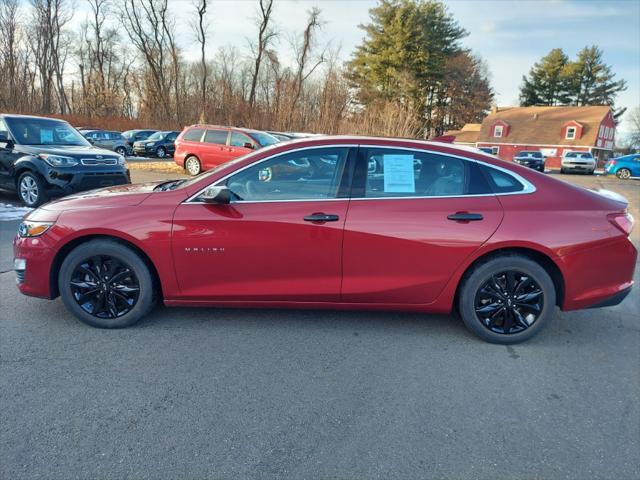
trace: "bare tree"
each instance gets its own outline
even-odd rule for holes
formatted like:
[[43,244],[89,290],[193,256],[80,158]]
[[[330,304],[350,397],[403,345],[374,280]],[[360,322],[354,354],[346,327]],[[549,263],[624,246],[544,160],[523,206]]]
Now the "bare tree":
[[201,52],[200,65],[201,71],[200,88],[201,100],[200,123],[205,123],[206,119],[207,103],[207,86],[208,68],[206,60],[206,44],[208,28],[208,24],[206,19],[207,7],[207,0],[197,0],[195,5],[197,16],[196,35],[196,39],[200,46],[200,54]]
[[256,90],[258,79],[263,58],[267,52],[268,47],[277,36],[277,32],[270,27],[270,23],[274,0],[259,0],[260,16],[258,20],[258,41],[255,50],[255,57],[249,99],[250,106],[253,107],[255,102]]

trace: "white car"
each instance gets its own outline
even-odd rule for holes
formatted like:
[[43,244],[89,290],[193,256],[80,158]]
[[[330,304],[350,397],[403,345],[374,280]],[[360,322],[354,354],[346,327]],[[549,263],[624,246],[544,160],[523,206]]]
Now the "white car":
[[593,174],[596,168],[596,160],[590,152],[573,151],[565,152],[561,160],[561,173],[576,172],[584,172],[588,174]]

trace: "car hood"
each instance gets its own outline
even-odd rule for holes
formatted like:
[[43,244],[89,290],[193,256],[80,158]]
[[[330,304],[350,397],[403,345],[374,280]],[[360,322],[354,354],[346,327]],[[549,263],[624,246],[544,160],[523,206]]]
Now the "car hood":
[[133,184],[109,187],[87,191],[64,197],[60,199],[52,201],[39,208],[51,211],[60,211],[74,209],[89,209],[119,206],[136,206],[143,202],[153,191],[156,186],[164,182],[150,182],[152,183]]
[[94,146],[46,146],[40,145],[36,146],[24,145],[16,145],[15,150],[19,152],[31,155],[45,154],[65,156],[80,158],[92,158],[99,155],[107,157],[112,157],[116,156],[113,151],[97,148]]

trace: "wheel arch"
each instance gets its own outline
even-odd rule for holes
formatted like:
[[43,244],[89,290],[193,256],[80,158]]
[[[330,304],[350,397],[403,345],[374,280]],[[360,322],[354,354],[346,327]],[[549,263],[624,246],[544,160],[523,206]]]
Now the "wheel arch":
[[34,159],[28,156],[21,158],[15,162],[14,171],[13,178],[14,176],[14,183],[17,189],[19,179],[21,175],[27,171],[38,175],[44,179],[44,175],[43,174],[35,163]]
[[150,257],[138,246],[134,243],[116,235],[102,234],[89,234],[74,238],[63,245],[57,252],[55,256],[50,269],[49,278],[51,298],[55,298],[59,296],[58,275],[62,264],[64,260],[71,251],[80,245],[93,240],[111,240],[129,248],[139,255],[148,267],[152,276],[159,298],[163,298],[162,285],[158,271]]
[[542,266],[552,279],[556,293],[556,305],[560,307],[563,305],[565,292],[565,280],[562,271],[555,261],[547,254],[530,247],[515,246],[513,247],[501,247],[485,252],[473,260],[465,269],[458,281],[454,297],[454,305],[457,305],[458,298],[461,287],[469,273],[480,264],[499,256],[511,254],[517,254],[527,257]]

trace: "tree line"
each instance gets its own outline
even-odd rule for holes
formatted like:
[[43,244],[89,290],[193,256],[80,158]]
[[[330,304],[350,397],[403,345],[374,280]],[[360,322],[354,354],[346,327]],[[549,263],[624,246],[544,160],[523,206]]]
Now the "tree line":
[[[280,31],[272,18],[280,0],[255,0],[254,34],[248,47],[233,46],[214,49],[210,39],[216,11],[213,0],[181,2],[180,7],[188,8],[190,38],[176,36],[175,9],[178,3],[167,0],[85,0],[90,14],[80,22],[74,15],[74,0],[1,0],[0,5],[0,111],[61,115],[94,126],[113,128],[144,126],[178,129],[198,121],[276,130],[418,137],[432,137],[471,122],[481,122],[494,100],[488,69],[481,58],[462,46],[461,40],[468,35],[440,0],[381,0],[370,11],[370,21],[360,27],[366,36],[347,61],[342,63],[340,51],[318,41],[325,21],[320,10],[313,7],[295,32]],[[561,55],[559,59],[541,61],[524,81],[522,104],[561,104],[613,98],[623,85],[602,87],[602,78],[612,78],[610,70],[575,66]],[[582,82],[569,93],[569,73],[556,73],[556,63],[561,64],[560,72],[581,72]],[[294,59],[285,63],[280,52],[287,41]],[[548,79],[556,75],[564,79],[557,85]],[[196,59],[185,54],[186,50],[199,52]],[[594,87],[589,87],[589,75],[595,76]]]

